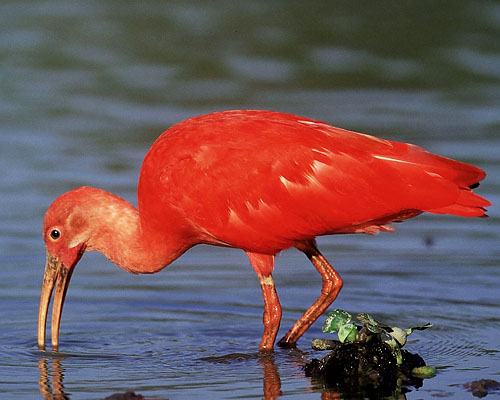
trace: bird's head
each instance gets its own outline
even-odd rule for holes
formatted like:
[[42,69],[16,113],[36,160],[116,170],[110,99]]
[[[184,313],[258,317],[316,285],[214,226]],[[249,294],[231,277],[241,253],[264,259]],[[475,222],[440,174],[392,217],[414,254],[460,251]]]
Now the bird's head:
[[87,216],[81,211],[83,199],[81,195],[87,188],[79,188],[66,193],[57,198],[51,205],[44,216],[43,233],[47,256],[40,301],[38,325],[38,345],[41,350],[45,347],[45,332],[48,309],[52,293],[55,289],[53,304],[51,331],[53,348],[57,350],[58,342],[58,336],[61,314],[66,293],[73,270],[86,249],[88,240],[88,226],[89,222]]
[[[138,241],[140,225],[138,210],[125,200],[101,189],[89,187],[79,187],[59,196],[50,206],[45,215],[43,227],[43,236],[46,248],[47,257],[41,293],[38,324],[38,344],[40,349],[44,349],[45,345],[46,322],[49,304],[53,291],[54,293],[51,330],[52,346],[55,351],[58,346],[60,320],[66,293],[73,270],[85,251],[99,251],[116,264],[132,272],[144,272],[133,267],[145,264],[141,257],[132,260],[129,255],[138,250]],[[162,258],[157,264],[163,267],[166,263]],[[145,252],[145,258],[150,257],[151,252]]]

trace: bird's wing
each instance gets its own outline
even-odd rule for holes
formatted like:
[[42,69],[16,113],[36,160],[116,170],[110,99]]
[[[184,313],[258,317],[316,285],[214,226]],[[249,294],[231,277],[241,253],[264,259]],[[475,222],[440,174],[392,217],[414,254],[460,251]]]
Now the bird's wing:
[[[258,113],[237,118],[233,115],[206,120],[187,121],[187,125],[178,125],[153,147],[164,163],[155,180],[162,197],[161,202],[167,202],[180,209],[196,228],[225,243],[254,251],[270,252],[292,246],[296,242],[324,234],[355,232],[373,233],[392,220],[406,218],[424,211],[440,210],[461,215],[480,214],[479,208],[486,205],[466,187],[484,178],[480,169],[427,153],[416,146],[383,140],[370,136],[343,130],[324,123],[278,113]],[[461,196],[464,200],[458,209],[455,204]]]

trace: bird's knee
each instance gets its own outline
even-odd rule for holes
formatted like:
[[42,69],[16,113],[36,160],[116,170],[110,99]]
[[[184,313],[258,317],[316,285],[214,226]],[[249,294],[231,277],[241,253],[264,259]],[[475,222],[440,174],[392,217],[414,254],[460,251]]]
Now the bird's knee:
[[322,294],[332,299],[332,301],[335,299],[341,289],[343,285],[343,281],[339,274],[335,273],[329,278],[331,279],[327,279],[323,280],[322,290]]

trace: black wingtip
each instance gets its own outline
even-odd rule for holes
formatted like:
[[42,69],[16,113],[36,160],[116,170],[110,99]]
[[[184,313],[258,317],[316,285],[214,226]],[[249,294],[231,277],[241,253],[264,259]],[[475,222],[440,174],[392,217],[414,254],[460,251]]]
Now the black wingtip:
[[471,185],[469,185],[470,190],[471,189],[475,189],[480,186],[479,182],[478,182],[476,183],[475,183]]

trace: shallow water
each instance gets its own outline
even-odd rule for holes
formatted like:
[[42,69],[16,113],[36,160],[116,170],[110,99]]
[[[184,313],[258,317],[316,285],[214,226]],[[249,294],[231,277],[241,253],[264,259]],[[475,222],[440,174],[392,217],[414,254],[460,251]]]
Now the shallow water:
[[[297,351],[277,349],[271,357],[259,357],[256,350],[261,336],[262,300],[257,280],[242,251],[203,246],[192,249],[164,271],[152,276],[134,276],[118,269],[98,254],[86,254],[73,275],[62,320],[60,353],[42,352],[36,348],[36,322],[45,255],[40,233],[44,211],[57,195],[83,183],[105,188],[135,203],[135,188],[142,158],[153,140],[168,126],[190,116],[221,109],[260,108],[291,112],[387,138],[413,142],[435,152],[483,167],[489,175],[478,191],[492,202],[487,220],[425,215],[399,225],[397,233],[375,236],[347,236],[319,238],[320,249],[337,268],[346,283],[334,306],[354,312],[366,312],[403,327],[430,321],[435,327],[412,335],[407,347],[437,368],[439,374],[405,396],[409,398],[472,398],[461,385],[479,378],[500,380],[499,327],[500,243],[500,6],[490,1],[368,3],[356,7],[349,2],[249,2],[235,6],[233,2],[90,1],[80,2],[46,1],[4,1],[0,6],[0,202],[0,397],[12,399],[54,398],[95,399],[130,390],[149,398],[322,398],[322,393],[301,371],[306,360],[319,356],[309,349],[311,340],[322,335],[320,320],[302,337]],[[320,279],[304,256],[291,249],[278,257],[275,278],[284,311],[283,334],[320,292]]]

